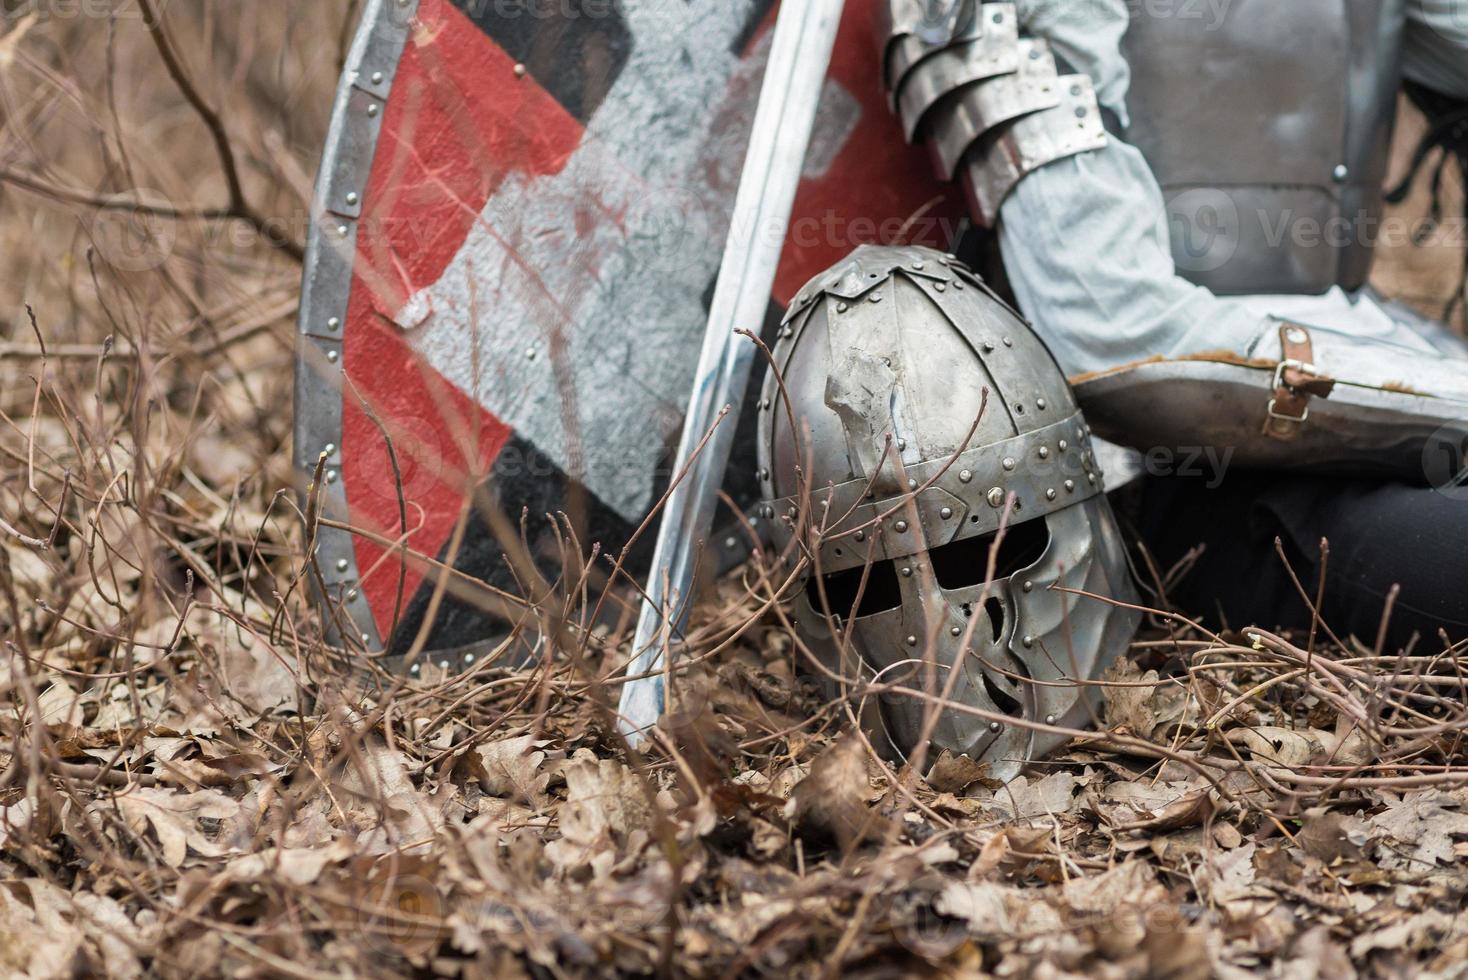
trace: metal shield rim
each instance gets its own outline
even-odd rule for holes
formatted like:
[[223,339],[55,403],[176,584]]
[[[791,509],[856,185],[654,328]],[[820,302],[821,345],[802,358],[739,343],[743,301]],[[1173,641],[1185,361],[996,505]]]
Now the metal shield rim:
[[[343,344],[353,280],[359,220],[388,96],[418,8],[418,0],[367,0],[339,82],[315,188],[307,237],[295,363],[294,462],[303,500],[324,456],[319,500],[320,512],[343,524],[351,523],[341,468],[344,387]],[[315,558],[320,577],[311,576],[311,591],[323,615],[327,641],[374,654],[384,646],[360,581],[353,533],[321,524],[316,530]]]

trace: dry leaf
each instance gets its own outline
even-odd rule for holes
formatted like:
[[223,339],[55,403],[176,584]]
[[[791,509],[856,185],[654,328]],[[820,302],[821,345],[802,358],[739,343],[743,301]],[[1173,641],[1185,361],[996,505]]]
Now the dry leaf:
[[541,770],[547,755],[542,749],[546,742],[535,742],[531,734],[516,738],[478,745],[474,751],[475,773],[483,790],[488,794],[519,802],[525,802],[538,809],[546,805],[550,774]]
[[865,749],[857,739],[848,737],[836,742],[815,759],[808,775],[795,786],[786,810],[796,823],[834,837],[843,850],[864,841],[882,839],[889,822],[868,807],[866,801],[870,788],[866,767]]
[[113,799],[134,832],[142,833],[150,825],[161,846],[163,859],[170,867],[181,868],[189,848],[201,856],[211,857],[223,854],[225,849],[203,832],[200,821],[204,819],[223,820],[236,817],[240,804],[215,790],[202,790],[191,793],[179,793],[163,789],[136,787],[118,795]]

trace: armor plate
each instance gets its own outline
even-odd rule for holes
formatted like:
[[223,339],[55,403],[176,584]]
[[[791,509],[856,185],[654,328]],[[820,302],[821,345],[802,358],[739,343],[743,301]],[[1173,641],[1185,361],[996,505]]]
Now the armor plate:
[[1219,294],[1320,293],[1337,284],[1351,291],[1365,284],[1378,225],[1400,74],[1404,0],[1233,0],[1218,19],[1201,16],[1134,16],[1122,44],[1131,69],[1128,139],[1144,153],[1163,190],[1168,205],[1174,257],[1179,274]]

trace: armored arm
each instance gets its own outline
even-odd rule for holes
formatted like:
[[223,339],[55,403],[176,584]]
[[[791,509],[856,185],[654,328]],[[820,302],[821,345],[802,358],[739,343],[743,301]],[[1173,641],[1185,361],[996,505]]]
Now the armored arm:
[[[1121,43],[1132,27],[1124,0],[967,4],[956,0],[880,0],[890,19],[881,64],[906,135],[927,145],[940,174],[963,181],[976,219],[997,228],[1007,271],[1019,303],[1076,381],[1078,397],[1099,434],[1138,447],[1220,446],[1242,465],[1380,470],[1421,480],[1423,442],[1441,427],[1468,420],[1468,371],[1443,369],[1435,342],[1461,356],[1463,349],[1436,327],[1431,341],[1369,302],[1355,303],[1338,289],[1292,302],[1275,297],[1224,297],[1192,282],[1235,259],[1229,276],[1254,269],[1303,282],[1296,293],[1322,292],[1348,263],[1323,244],[1259,255],[1260,223],[1273,205],[1287,223],[1299,216],[1295,201],[1270,201],[1266,195],[1293,182],[1263,172],[1255,179],[1261,197],[1240,203],[1224,180],[1195,187],[1175,179],[1167,201],[1147,156],[1116,134],[1149,127],[1128,118],[1129,67]],[[1380,179],[1338,164],[1345,137],[1323,158],[1298,154],[1307,178],[1316,181],[1298,201],[1350,224]],[[1150,66],[1163,82],[1210,92],[1198,111],[1221,112],[1217,88],[1190,76],[1173,79],[1154,58]],[[1322,81],[1302,79],[1294,94],[1305,101],[1335,90]],[[1287,71],[1294,56],[1277,36],[1267,52]],[[1046,75],[1056,53],[1088,73]],[[1240,24],[1234,42],[1183,37],[1196,43],[1250,44],[1252,23]],[[1163,136],[1175,144],[1194,138],[1175,118]],[[1184,30],[1188,25],[1146,23],[1129,41],[1163,30]],[[1335,23],[1339,43],[1378,43]],[[1103,107],[1117,123],[1109,136],[1098,127]],[[1365,84],[1390,101],[1389,84],[1374,78]],[[1275,106],[1253,106],[1248,117],[1256,119]],[[1325,177],[1310,177],[1312,158]],[[1330,115],[1301,105],[1302,115]],[[1291,291],[1262,285],[1256,293]],[[1234,50],[1236,65],[1253,63]]]

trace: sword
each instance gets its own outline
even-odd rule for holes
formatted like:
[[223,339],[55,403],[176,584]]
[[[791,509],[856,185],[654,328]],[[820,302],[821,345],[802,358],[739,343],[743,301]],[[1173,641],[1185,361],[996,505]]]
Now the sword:
[[676,481],[666,501],[633,645],[634,655],[621,696],[619,727],[634,747],[657,721],[664,708],[663,670],[665,651],[660,640],[667,609],[667,635],[681,632],[686,622],[694,575],[696,544],[709,536],[717,497],[731,453],[735,424],[747,385],[756,348],[734,330],[757,331],[765,316],[840,19],[844,0],[783,0],[777,17],[771,49],[690,399],[673,471]]

